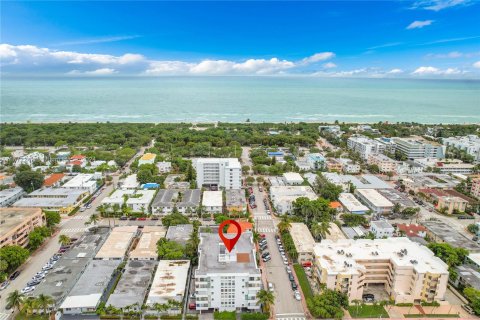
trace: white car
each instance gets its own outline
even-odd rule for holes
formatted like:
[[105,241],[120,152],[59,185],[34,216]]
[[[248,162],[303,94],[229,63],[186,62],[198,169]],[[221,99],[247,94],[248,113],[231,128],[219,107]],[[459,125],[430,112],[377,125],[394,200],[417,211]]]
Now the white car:
[[36,287],[32,286],[27,287],[29,286],[26,287],[21,290],[22,295],[23,294],[29,293],[35,290],[35,288]]
[[294,295],[295,299],[299,301],[301,300],[301,296],[298,290],[297,289],[294,293]]
[[269,291],[273,291],[274,289],[273,284],[270,282],[268,282],[268,287]]
[[288,265],[288,261],[289,260],[285,259],[283,261],[285,265]]

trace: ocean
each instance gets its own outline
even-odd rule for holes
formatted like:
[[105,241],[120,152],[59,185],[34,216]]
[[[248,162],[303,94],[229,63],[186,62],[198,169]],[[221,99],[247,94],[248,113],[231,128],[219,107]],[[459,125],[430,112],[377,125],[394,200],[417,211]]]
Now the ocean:
[[243,122],[248,119],[252,122],[331,122],[338,121],[370,123],[381,121],[397,122],[410,121],[425,123],[480,123],[480,81],[426,80],[320,78],[308,77],[175,77],[153,78],[60,78],[10,79],[4,77],[1,82],[0,122],[205,122],[217,121],[226,122]]

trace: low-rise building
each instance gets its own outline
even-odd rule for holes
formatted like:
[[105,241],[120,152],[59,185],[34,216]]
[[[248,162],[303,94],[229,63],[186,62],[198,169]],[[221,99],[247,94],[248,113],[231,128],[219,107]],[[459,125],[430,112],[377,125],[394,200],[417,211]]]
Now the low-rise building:
[[291,227],[289,231],[293,241],[296,250],[298,254],[297,261],[301,264],[308,262],[313,262],[313,248],[315,244],[315,241],[310,231],[307,226],[303,223],[290,223]]
[[465,236],[457,231],[449,225],[441,221],[436,221],[426,220],[421,223],[427,228],[427,236],[433,241],[439,243],[447,243],[455,247],[458,247],[466,249],[472,253],[480,253],[480,245]]
[[302,171],[309,171],[311,170],[311,166],[310,165],[305,158],[300,158],[296,160],[295,159],[295,164],[301,172]]
[[40,208],[51,211],[56,211],[62,214],[68,214],[81,204],[83,200],[89,195],[89,192],[85,190],[80,190],[65,188],[44,188],[33,191],[14,203],[12,206],[28,208]]
[[133,174],[129,175],[122,181],[120,183],[122,189],[135,189],[139,188],[140,185],[137,179],[137,174]]
[[186,178],[183,174],[170,174],[165,178],[164,185],[166,189],[176,189],[185,190],[190,188],[190,182],[186,181],[182,181]]
[[93,194],[97,188],[97,178],[99,177],[93,174],[78,174],[71,179],[64,183],[62,187],[65,188],[77,190],[85,190],[89,192],[89,194]]
[[153,272],[157,264],[157,261],[139,261],[129,260],[126,265],[120,279],[116,285],[112,294],[108,297],[108,301],[106,302],[106,306],[112,306],[119,309],[129,307],[130,310],[140,311],[147,293],[151,281],[153,277]]
[[204,191],[202,201],[202,206],[205,211],[211,213],[222,213],[223,211],[223,195],[222,191]]
[[332,158],[328,158],[326,162],[326,167],[329,172],[342,172],[343,170],[343,164],[339,161],[336,159]]
[[28,237],[35,227],[40,227],[46,225],[46,219],[44,214],[41,209],[9,207],[10,208],[0,208],[0,214],[1,218],[0,227],[0,248],[9,245],[16,245],[24,247],[28,246],[29,237]]
[[448,214],[452,214],[455,212],[464,212],[468,203],[468,201],[459,197],[451,196],[441,196],[436,198],[438,202],[436,206],[437,210],[442,210],[446,209],[446,213]]
[[398,203],[401,207],[402,208],[411,207],[415,207],[416,206],[415,202],[414,202],[403,193],[402,193],[395,189],[378,189],[377,192],[379,193],[388,200],[394,204]]
[[170,299],[178,302],[182,302],[186,292],[188,292],[186,286],[189,273],[190,264],[190,260],[160,260],[158,264],[148,296],[146,301],[146,305],[153,309],[155,304],[166,304]]
[[480,198],[480,178],[474,178],[476,179],[472,179],[471,191],[470,191],[472,196],[477,197],[475,198]]
[[325,159],[323,155],[319,153],[311,153],[307,155],[306,160],[308,164],[312,170],[320,170],[324,168],[325,166]]
[[397,224],[397,228],[398,232],[402,235],[402,234],[410,238],[412,237],[416,237],[425,238],[427,233],[427,228],[422,225],[416,224]]
[[46,159],[44,154],[36,151],[20,157],[14,162],[15,167],[18,167],[23,164],[30,166],[32,168],[34,167],[34,163],[38,161],[38,162],[45,163]]
[[0,207],[6,207],[11,205],[17,201],[23,197],[21,196],[25,195],[25,193],[23,189],[19,187],[13,187],[15,188],[4,189],[0,191]]
[[339,201],[348,213],[359,214],[365,214],[365,213],[370,210],[364,205],[351,193],[341,193],[339,196]]
[[383,154],[371,154],[366,162],[370,165],[374,165],[378,166],[380,172],[384,173],[389,172],[397,172],[398,162],[390,158]]
[[132,242],[133,237],[137,234],[138,226],[122,226],[113,228],[110,234],[98,252],[95,257],[96,260],[123,260]]
[[350,186],[353,185],[357,189],[392,189],[393,186],[373,175],[362,175],[358,176],[348,175],[339,174],[335,172],[323,172],[322,175],[330,182],[338,186],[341,186],[346,193],[350,190]]
[[431,302],[444,300],[449,276],[448,267],[442,260],[437,257],[426,247],[413,242],[406,238],[395,238],[368,240],[364,239],[354,240],[338,240],[334,242],[330,240],[324,240],[320,243],[315,244],[314,251],[315,258],[314,271],[314,277],[318,283],[326,286],[326,288],[346,293],[350,302],[363,299],[363,294],[372,285],[381,285],[389,297],[397,303],[419,303],[423,301]]
[[457,276],[453,282],[454,286],[458,288],[472,287],[477,290],[480,290],[480,274],[477,269],[469,265],[461,265],[453,268],[457,272]]
[[242,212],[246,212],[247,208],[247,205],[245,197],[245,190],[243,189],[229,189],[231,190],[226,190],[226,210],[229,212],[234,212],[238,213]]
[[172,168],[172,166],[171,162],[167,161],[160,161],[162,162],[157,162],[156,165],[160,173],[167,173],[171,172]]
[[301,185],[304,181],[304,180],[300,174],[295,172],[287,172],[283,174],[283,178],[285,182],[286,185]]
[[242,233],[235,246],[230,252],[226,249],[217,232],[216,230],[212,233],[200,233],[200,242],[198,250],[199,256],[198,266],[194,273],[195,283],[196,309],[201,311],[210,310],[228,311],[255,310],[259,310],[260,306],[257,302],[257,293],[262,289],[261,273],[257,263],[253,240],[253,236],[251,232]]
[[391,202],[374,189],[355,189],[355,195],[370,208],[370,209],[376,213],[386,213],[390,212],[393,208],[393,203]]
[[[253,224],[247,221],[241,221],[237,220],[237,223],[240,225],[241,233],[248,231],[253,232]],[[227,233],[232,233],[237,234],[238,232],[238,230],[236,226],[232,224],[229,224],[227,228]]]
[[160,189],[156,195],[152,203],[152,213],[155,215],[164,215],[172,213],[174,208],[177,208],[178,212],[186,215],[190,215],[197,212],[199,205],[200,207],[201,189]]
[[329,225],[328,233],[326,233],[324,239],[334,241],[336,241],[340,239],[346,239],[346,237],[345,235],[340,228],[336,223],[330,222]]
[[63,314],[67,314],[76,315],[84,313],[94,313],[102,300],[108,294],[106,290],[110,286],[113,276],[121,262],[120,260],[93,260],[87,267],[73,288],[60,306],[60,309]]
[[473,157],[475,161],[480,161],[480,136],[471,134],[473,135],[451,137],[447,138],[443,138],[443,144],[448,147],[453,147],[464,151]]
[[43,186],[46,187],[59,187],[63,181],[65,177],[65,174],[63,173],[53,173],[44,179],[44,183]]
[[161,226],[144,226],[140,238],[136,244],[135,248],[129,253],[129,260],[158,260],[157,245],[157,241],[166,236],[166,231],[165,227]]
[[475,165],[467,163],[457,159],[447,159],[441,160],[434,158],[421,158],[419,159],[415,159],[414,162],[423,167],[424,171],[431,170],[444,174],[470,174],[475,169]]
[[342,170],[344,173],[351,174],[355,174],[360,173],[361,169],[360,165],[354,162],[353,160],[345,158],[341,158],[337,160],[342,164]]
[[313,191],[311,187],[307,186],[270,186],[270,198],[277,213],[282,214],[286,213],[291,212],[292,208],[292,203],[297,199],[301,197],[306,197],[312,200],[318,199],[316,195]]
[[384,220],[381,220],[377,221],[371,221],[370,224],[370,230],[375,236],[375,238],[386,238],[393,237],[395,230],[395,229],[388,221]]
[[76,166],[81,168],[85,168],[88,162],[86,157],[83,155],[82,155],[78,154],[80,155],[75,155],[71,156],[69,160],[66,164],[66,169],[71,172],[72,172],[74,167]]
[[156,191],[154,190],[136,190],[134,194],[128,197],[127,201],[126,199],[126,204],[132,211],[137,212],[148,213],[150,210],[150,205],[155,195]]
[[187,243],[190,238],[192,233],[193,233],[193,225],[189,224],[182,224],[180,225],[170,226],[167,231],[166,238],[167,240],[174,241],[183,245]]
[[150,153],[146,153],[139,159],[138,163],[138,167],[139,166],[146,164],[154,164],[156,156],[156,154]]
[[418,193],[418,190],[423,188],[440,189],[451,189],[460,183],[458,180],[446,174],[428,173],[421,173],[419,174],[412,174],[406,175],[401,177],[403,185],[404,185],[406,190],[409,191],[411,190]]

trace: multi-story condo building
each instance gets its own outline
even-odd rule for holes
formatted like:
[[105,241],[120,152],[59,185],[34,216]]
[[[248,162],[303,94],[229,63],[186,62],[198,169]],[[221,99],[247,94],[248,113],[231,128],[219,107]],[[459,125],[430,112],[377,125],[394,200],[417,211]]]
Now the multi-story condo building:
[[398,162],[382,154],[373,154],[369,156],[368,161],[367,161],[369,165],[377,165],[381,173],[390,172],[397,172]]
[[473,156],[475,161],[480,161],[480,137],[476,135],[469,135],[461,137],[452,137],[443,139],[443,144],[448,147],[452,146],[458,149],[466,151],[469,155]]
[[445,158],[445,153],[446,147],[434,142],[429,141],[418,138],[393,138],[394,143],[395,142],[397,150],[404,154],[408,159],[429,158],[436,158],[438,159]]
[[348,148],[360,154],[361,157],[365,160],[369,158],[370,154],[381,153],[385,151],[385,145],[380,142],[366,137],[361,135],[354,135],[347,139],[347,144]]
[[437,257],[426,247],[411,241],[406,237],[370,240],[364,239],[340,239],[335,242],[328,240],[324,240],[320,243],[316,243],[314,249],[314,277],[319,284],[324,284],[328,288],[346,293],[350,301],[357,300],[362,300],[362,296],[365,289],[372,285],[382,285],[389,297],[397,303],[418,303],[422,301],[430,302],[444,300],[449,274],[447,265]]
[[223,187],[226,189],[240,189],[242,185],[241,180],[241,165],[237,158],[200,158],[195,160],[194,164],[197,175],[197,185],[199,189],[204,186],[211,187]]
[[306,197],[312,200],[318,199],[311,187],[307,186],[270,186],[270,198],[272,202],[274,207],[278,214],[283,214],[291,212],[293,202],[297,199],[301,197]]
[[46,222],[45,216],[41,209],[37,208],[21,208],[12,207],[8,208],[1,208],[0,213],[1,218],[0,227],[0,248],[9,245],[18,245],[24,247],[28,245],[29,238],[28,237],[29,233],[36,227],[44,226]]
[[222,311],[259,310],[260,306],[257,302],[257,294],[261,289],[262,285],[260,269],[257,264],[252,233],[248,231],[243,232],[231,252],[226,249],[217,232],[211,233],[200,233],[199,256],[198,266],[194,274],[195,282],[196,310],[217,310]]
[[471,191],[471,193],[474,197],[479,198],[480,198],[480,178],[476,178],[472,180]]
[[31,153],[23,156],[19,158],[15,161],[15,167],[19,167],[20,165],[25,164],[33,168],[36,161],[39,161],[43,163],[46,161],[45,155],[43,153],[37,152],[33,152]]
[[351,174],[356,174],[360,173],[361,169],[360,165],[354,162],[353,160],[345,158],[341,158],[337,160],[342,163],[342,169],[344,173]]

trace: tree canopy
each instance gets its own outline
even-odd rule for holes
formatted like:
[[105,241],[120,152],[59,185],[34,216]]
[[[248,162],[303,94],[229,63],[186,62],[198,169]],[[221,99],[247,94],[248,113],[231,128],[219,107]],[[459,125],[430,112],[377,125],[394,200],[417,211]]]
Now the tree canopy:
[[312,297],[313,298],[308,299],[307,304],[308,308],[313,316],[316,318],[323,318],[321,319],[330,318],[341,319],[344,314],[343,308],[348,307],[348,299],[346,295],[342,293],[333,290],[327,289],[320,294]]

